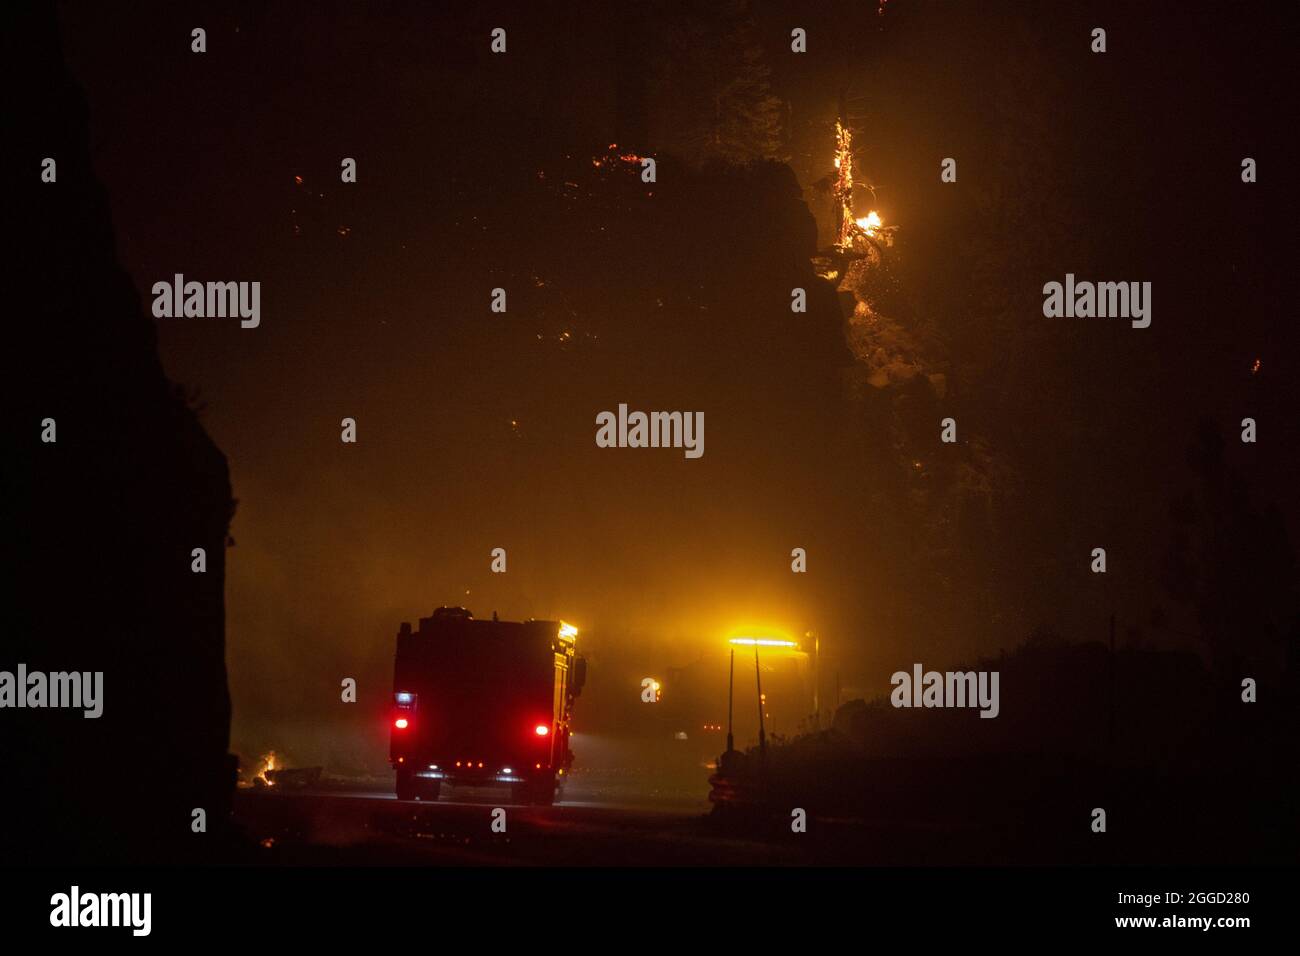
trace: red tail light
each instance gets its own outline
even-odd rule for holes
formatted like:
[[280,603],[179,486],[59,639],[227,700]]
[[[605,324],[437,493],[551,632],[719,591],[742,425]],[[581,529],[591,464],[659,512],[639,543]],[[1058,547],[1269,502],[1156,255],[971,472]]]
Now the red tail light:
[[540,737],[549,734],[550,730],[548,726],[539,724],[534,729],[535,734]]
[[394,726],[398,729],[406,729],[409,725],[409,720],[405,717],[399,717],[394,722]]

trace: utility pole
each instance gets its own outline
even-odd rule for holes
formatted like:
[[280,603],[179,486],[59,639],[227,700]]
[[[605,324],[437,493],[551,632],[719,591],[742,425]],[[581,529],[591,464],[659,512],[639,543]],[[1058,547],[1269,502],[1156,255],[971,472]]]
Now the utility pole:
[[812,677],[813,683],[812,694],[814,714],[814,731],[820,731],[820,719],[821,715],[820,704],[820,638],[818,632],[809,632],[809,636],[813,637],[814,648],[813,653],[813,673]]
[[758,695],[759,737],[760,754],[764,759],[766,755],[766,747],[765,730],[763,708],[764,703],[763,696],[761,689],[761,675],[759,669],[759,658],[758,647],[756,643],[755,648],[755,660],[756,680]]
[[728,716],[727,738],[726,752],[734,751],[733,722],[734,678],[734,658],[735,652],[733,647],[730,652],[729,686],[728,697]]
[[1111,757],[1114,757],[1115,737],[1116,705],[1116,671],[1115,642],[1116,616],[1113,611],[1109,620],[1109,675],[1108,702],[1109,706],[1108,727],[1108,745]]

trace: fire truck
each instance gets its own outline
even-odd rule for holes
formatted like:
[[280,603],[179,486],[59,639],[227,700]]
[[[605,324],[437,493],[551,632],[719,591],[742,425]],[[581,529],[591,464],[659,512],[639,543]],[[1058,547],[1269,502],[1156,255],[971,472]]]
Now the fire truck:
[[573,705],[585,682],[586,660],[577,654],[577,628],[562,621],[529,620],[520,622],[477,620],[463,607],[442,607],[413,627],[402,622],[397,638],[391,726],[390,762],[395,771],[397,799],[437,800],[443,787],[509,786],[513,802],[552,805],[573,763],[570,741]]

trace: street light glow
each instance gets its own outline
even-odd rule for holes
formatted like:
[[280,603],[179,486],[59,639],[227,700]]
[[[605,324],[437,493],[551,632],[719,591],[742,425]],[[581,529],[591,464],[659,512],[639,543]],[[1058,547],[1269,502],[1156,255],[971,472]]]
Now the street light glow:
[[741,646],[780,647],[793,648],[798,646],[796,641],[765,638],[741,637],[736,637],[729,640],[730,644]]

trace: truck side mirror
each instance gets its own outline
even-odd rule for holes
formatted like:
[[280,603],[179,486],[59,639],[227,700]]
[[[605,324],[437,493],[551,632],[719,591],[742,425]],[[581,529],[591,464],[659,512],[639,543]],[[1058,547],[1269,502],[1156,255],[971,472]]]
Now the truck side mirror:
[[583,657],[576,657],[574,661],[573,684],[573,691],[575,697],[581,692],[586,680],[587,668],[587,660]]

